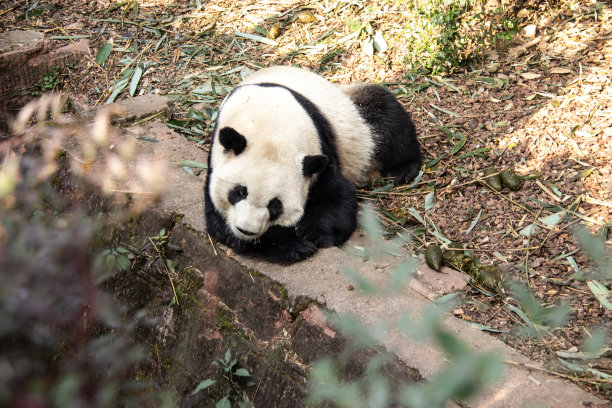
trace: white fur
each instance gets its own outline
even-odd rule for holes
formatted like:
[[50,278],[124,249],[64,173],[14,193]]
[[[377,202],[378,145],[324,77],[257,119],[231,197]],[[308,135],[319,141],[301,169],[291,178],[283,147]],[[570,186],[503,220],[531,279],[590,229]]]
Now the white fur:
[[[229,126],[247,138],[247,148],[237,157],[231,152],[225,152],[218,139],[218,130],[214,136],[214,147],[211,152],[212,177],[210,184],[211,198],[216,208],[223,214],[235,235],[245,240],[257,239],[272,225],[294,226],[303,215],[310,185],[315,178],[304,178],[302,174],[302,161],[305,156],[322,154],[319,137],[311,118],[288,90],[277,87],[240,86],[222,103],[217,120],[217,130]],[[329,121],[335,133],[338,153],[342,173],[356,185],[367,181],[372,165],[372,156],[374,151],[373,134],[347,95],[339,88],[314,73],[296,68],[279,66],[260,70],[249,77],[239,85],[255,84],[267,82],[285,86],[301,94],[315,104]],[[228,202],[228,193],[237,185],[247,186],[248,192],[247,198],[233,205]],[[280,199],[283,205],[283,214],[276,220],[270,223],[267,205],[274,198]],[[243,235],[238,228],[251,232],[256,235]]]
[[256,72],[249,76],[243,83],[260,83],[267,82],[283,85],[301,94],[315,104],[328,120],[334,130],[341,169],[344,176],[357,185],[367,182],[373,166],[372,159],[374,151],[374,134],[348,96],[341,88],[313,72],[298,68],[286,66],[273,66]]

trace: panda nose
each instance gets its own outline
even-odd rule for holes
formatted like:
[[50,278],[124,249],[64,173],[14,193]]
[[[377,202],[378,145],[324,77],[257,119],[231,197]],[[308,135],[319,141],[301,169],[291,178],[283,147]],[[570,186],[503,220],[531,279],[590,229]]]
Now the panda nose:
[[257,235],[257,233],[247,231],[239,227],[237,227],[238,230],[245,235],[249,236],[252,235]]

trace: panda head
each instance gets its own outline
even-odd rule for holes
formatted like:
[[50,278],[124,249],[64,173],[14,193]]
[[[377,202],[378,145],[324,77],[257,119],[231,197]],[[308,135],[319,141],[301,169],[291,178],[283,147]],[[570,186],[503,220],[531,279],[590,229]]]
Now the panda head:
[[218,131],[216,142],[218,147],[212,151],[214,164],[210,186],[210,196],[217,210],[222,214],[233,234],[240,239],[249,241],[258,239],[273,225],[289,227],[295,226],[303,215],[310,186],[317,174],[328,166],[328,156],[321,154],[308,155],[292,144],[278,143],[277,139],[266,137],[246,137],[231,126],[225,126]]

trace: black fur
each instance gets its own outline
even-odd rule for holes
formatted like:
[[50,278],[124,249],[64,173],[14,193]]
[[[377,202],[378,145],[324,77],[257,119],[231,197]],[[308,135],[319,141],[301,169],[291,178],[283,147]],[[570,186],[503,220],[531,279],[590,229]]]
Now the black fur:
[[379,139],[375,141],[375,160],[380,167],[380,174],[385,177],[395,177],[395,185],[409,183],[418,173],[421,165],[421,156],[419,143],[416,137],[415,127],[409,115],[391,92],[381,86],[372,84],[370,85],[363,85],[348,93],[361,115],[374,130]]
[[228,195],[228,201],[233,205],[243,200],[248,196],[248,192],[247,187],[240,185],[238,185],[231,190]]
[[233,151],[238,156],[245,148],[247,143],[245,137],[234,129],[229,127],[225,127],[219,131],[219,139],[226,151]]
[[281,201],[277,198],[274,198],[269,202],[267,207],[270,217],[270,221],[274,221],[280,217],[283,213],[283,205]]
[[322,171],[328,166],[329,160],[326,155],[317,155],[313,156],[305,156],[302,163],[302,173],[304,177],[310,177]]

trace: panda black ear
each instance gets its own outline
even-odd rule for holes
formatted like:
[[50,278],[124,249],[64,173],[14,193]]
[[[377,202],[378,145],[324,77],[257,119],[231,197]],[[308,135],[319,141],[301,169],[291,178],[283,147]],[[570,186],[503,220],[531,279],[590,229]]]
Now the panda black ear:
[[324,155],[314,155],[310,156],[305,156],[303,160],[303,166],[302,171],[304,177],[309,177],[322,171],[326,167],[329,162],[328,156]]
[[245,148],[247,144],[246,138],[241,134],[234,129],[230,127],[225,127],[220,130],[219,135],[219,140],[222,145],[226,151],[234,151],[235,155],[239,155]]

